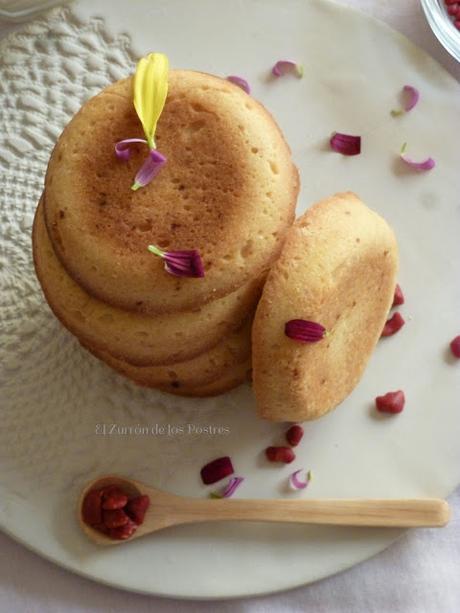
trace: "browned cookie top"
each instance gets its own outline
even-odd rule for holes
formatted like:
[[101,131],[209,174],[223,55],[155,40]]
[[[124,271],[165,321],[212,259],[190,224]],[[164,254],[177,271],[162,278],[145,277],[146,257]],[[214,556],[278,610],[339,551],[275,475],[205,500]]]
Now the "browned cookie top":
[[[156,142],[159,151],[167,157],[167,163],[151,183],[135,192],[130,189],[135,175],[148,153],[147,146],[136,146],[129,162],[118,161],[114,153],[114,143],[126,138],[143,136],[141,125],[134,110],[131,78],[117,82],[86,103],[63,132],[51,156],[46,177],[45,213],[48,230],[57,254],[70,275],[92,295],[112,305],[148,313],[185,310],[231,292],[266,268],[278,252],[286,230],[292,222],[298,189],[298,174],[291,161],[289,148],[273,119],[261,104],[227,81],[207,74],[189,71],[170,71],[168,98],[157,127]],[[167,250],[197,249],[203,258],[205,278],[178,278],[166,273],[162,260],[147,251],[149,243]]]

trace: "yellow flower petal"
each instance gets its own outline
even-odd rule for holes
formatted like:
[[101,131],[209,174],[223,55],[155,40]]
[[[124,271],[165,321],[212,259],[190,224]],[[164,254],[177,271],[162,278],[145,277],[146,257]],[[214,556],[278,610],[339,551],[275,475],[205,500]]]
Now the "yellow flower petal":
[[134,78],[134,106],[138,116],[142,124],[147,141],[150,148],[155,148],[155,142],[154,138],[158,120],[163,110],[167,95],[168,89],[168,82],[169,62],[167,56],[161,53],[151,53],[139,61],[136,70]]

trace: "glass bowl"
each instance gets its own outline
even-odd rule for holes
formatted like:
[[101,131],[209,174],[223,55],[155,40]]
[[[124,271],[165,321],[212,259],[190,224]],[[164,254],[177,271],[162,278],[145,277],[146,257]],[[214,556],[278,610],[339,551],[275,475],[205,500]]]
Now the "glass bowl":
[[460,31],[455,27],[452,19],[448,13],[444,0],[420,0],[428,22],[432,30],[440,42],[444,47],[456,60],[460,62]]

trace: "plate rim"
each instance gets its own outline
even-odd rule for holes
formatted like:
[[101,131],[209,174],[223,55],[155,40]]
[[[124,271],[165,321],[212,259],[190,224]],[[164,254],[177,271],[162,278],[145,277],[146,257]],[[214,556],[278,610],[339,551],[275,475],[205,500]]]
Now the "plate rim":
[[180,594],[175,594],[170,592],[136,588],[126,584],[119,584],[86,571],[80,568],[74,567],[51,554],[45,553],[6,527],[0,517],[0,530],[15,542],[23,546],[29,551],[64,570],[80,577],[110,588],[120,589],[129,593],[172,599],[197,602],[202,601],[211,602],[220,600],[225,601],[241,600],[245,598],[254,598],[279,594],[310,585],[337,575],[375,557],[388,549],[409,532],[416,528],[401,528],[399,533],[390,541],[370,555],[365,553],[357,560],[347,562],[335,571],[331,573],[326,572],[310,580],[306,580],[278,588],[240,593],[229,595],[211,595],[203,596]]

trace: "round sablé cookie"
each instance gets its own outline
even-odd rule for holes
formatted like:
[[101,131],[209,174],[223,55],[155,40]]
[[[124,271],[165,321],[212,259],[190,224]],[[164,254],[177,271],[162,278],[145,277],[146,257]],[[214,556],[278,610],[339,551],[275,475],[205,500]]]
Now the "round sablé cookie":
[[228,369],[219,379],[201,386],[187,388],[182,390],[180,388],[177,390],[173,388],[158,388],[162,391],[177,395],[199,398],[215,396],[225,393],[237,387],[245,382],[249,382],[251,377],[251,359],[247,358],[245,361]]
[[134,366],[114,357],[110,353],[96,349],[85,342],[79,342],[94,355],[116,371],[143,386],[156,388],[179,394],[187,394],[191,390],[216,383],[216,390],[220,389],[223,380],[229,381],[240,377],[242,364],[246,372],[250,369],[251,337],[252,316],[239,330],[230,334],[212,349],[190,360],[166,366],[140,367]]
[[[50,159],[46,176],[45,218],[52,243],[59,258],[70,275],[93,296],[114,306],[146,313],[168,313],[201,307],[205,303],[234,291],[266,270],[279,253],[286,231],[293,221],[299,183],[297,170],[292,162],[289,147],[273,118],[259,102],[228,81],[200,72],[173,70],[169,76],[169,91],[164,110],[159,120],[156,135],[157,149],[167,157],[167,164],[149,185],[136,191],[130,189],[136,173],[148,155],[147,145],[135,145],[129,162],[117,160],[114,151],[115,143],[123,139],[143,136],[142,128],[133,106],[132,77],[110,86],[84,104],[62,133]],[[166,273],[162,259],[146,250],[150,243],[166,250],[198,249],[204,264],[204,278],[179,278]]]
[[115,308],[91,296],[68,275],[55,254],[43,219],[43,205],[39,204],[33,225],[33,250],[36,272],[48,303],[59,320],[74,334],[95,348],[105,351],[122,360],[138,366],[165,364],[187,360],[210,349],[221,341],[222,337],[237,329],[253,310],[260,295],[263,279],[251,281],[231,294],[207,304],[193,311],[151,316]]

